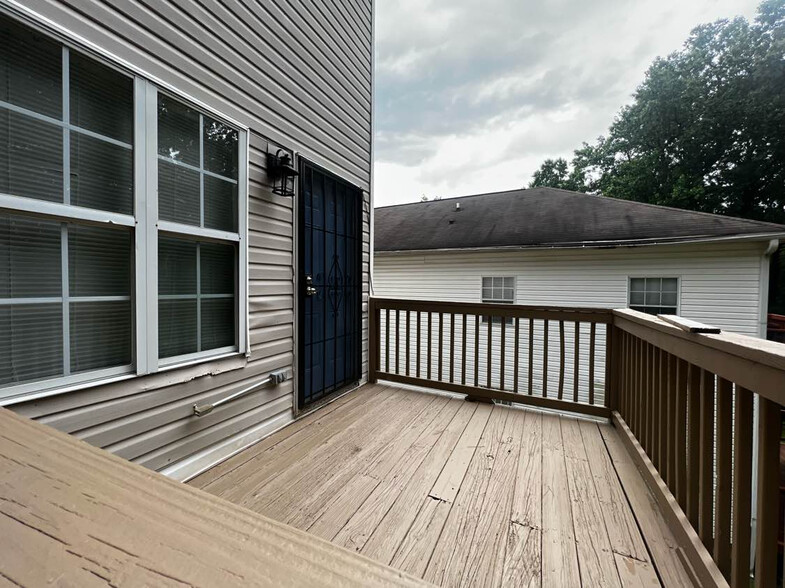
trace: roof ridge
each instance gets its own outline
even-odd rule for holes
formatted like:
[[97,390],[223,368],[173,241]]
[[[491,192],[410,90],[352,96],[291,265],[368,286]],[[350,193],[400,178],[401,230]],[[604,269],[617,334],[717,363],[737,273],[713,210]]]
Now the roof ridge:
[[[763,221],[741,217],[688,209],[637,201],[633,200],[628,200],[602,194],[594,194],[594,196],[611,201],[623,202],[660,210],[668,210],[680,213],[687,213],[715,218],[730,219],[756,225],[764,225],[778,227],[783,227],[784,225],[767,221]],[[557,188],[552,189],[576,195],[580,195],[587,194]]]
[[428,203],[469,198],[488,196],[517,192],[526,191],[526,188],[503,190],[485,193],[454,196],[423,201],[400,203],[374,207],[375,211],[382,208],[389,208],[406,206],[428,204]]

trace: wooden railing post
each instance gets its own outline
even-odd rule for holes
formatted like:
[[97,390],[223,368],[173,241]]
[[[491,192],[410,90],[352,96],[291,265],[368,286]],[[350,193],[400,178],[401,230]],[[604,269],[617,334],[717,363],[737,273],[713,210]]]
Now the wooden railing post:
[[368,348],[369,352],[368,365],[368,379],[369,383],[376,383],[378,380],[378,376],[380,360],[380,312],[373,297],[370,297],[368,302],[369,322],[369,335]]

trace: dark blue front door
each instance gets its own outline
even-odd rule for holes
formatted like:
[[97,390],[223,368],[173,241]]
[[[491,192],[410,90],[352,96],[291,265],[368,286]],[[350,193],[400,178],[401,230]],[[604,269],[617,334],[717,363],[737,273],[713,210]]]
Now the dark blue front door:
[[362,237],[362,190],[307,162],[303,161],[300,166],[299,215],[299,267],[300,275],[299,310],[299,404],[301,408],[328,395],[332,392],[359,380],[361,371]]

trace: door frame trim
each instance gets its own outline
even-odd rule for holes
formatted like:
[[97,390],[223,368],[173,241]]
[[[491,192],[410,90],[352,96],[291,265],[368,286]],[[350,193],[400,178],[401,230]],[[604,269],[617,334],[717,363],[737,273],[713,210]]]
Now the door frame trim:
[[[304,157],[299,153],[295,153],[295,163],[300,174],[297,182],[293,205],[294,223],[293,231],[294,237],[294,309],[295,313],[294,346],[295,351],[293,364],[294,378],[294,416],[297,417],[317,409],[360,385],[363,378],[363,299],[364,292],[363,275],[363,236],[364,192],[361,187],[324,167]],[[303,170],[307,166],[357,190],[359,195],[357,226],[358,232],[357,271],[360,281],[360,287],[357,308],[358,326],[356,358],[357,377],[319,399],[305,405],[301,399],[304,388],[305,363],[304,358],[305,336],[305,297],[301,295],[301,290],[304,285],[301,277],[305,268],[304,225],[304,206],[302,202],[303,192],[302,188]]]

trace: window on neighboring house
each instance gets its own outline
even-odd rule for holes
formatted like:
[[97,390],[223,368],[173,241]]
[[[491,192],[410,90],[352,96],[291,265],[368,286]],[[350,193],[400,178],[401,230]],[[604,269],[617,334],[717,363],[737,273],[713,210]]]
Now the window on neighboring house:
[[[245,228],[245,133],[162,93],[151,83],[83,55],[10,18],[0,15],[0,400],[129,373],[150,373],[165,365],[244,349],[240,286],[245,281],[240,240]],[[142,138],[157,133],[157,151]]]
[[[512,276],[495,276],[491,277],[482,277],[482,286],[481,299],[483,303],[506,304],[513,304],[515,300],[515,278]],[[500,317],[493,317],[493,322],[500,322]],[[489,317],[485,316],[482,322],[487,322]],[[512,322],[510,318],[505,320],[509,324]]]
[[678,314],[678,278],[667,278],[631,277],[629,281],[629,307],[635,310],[652,314]]

